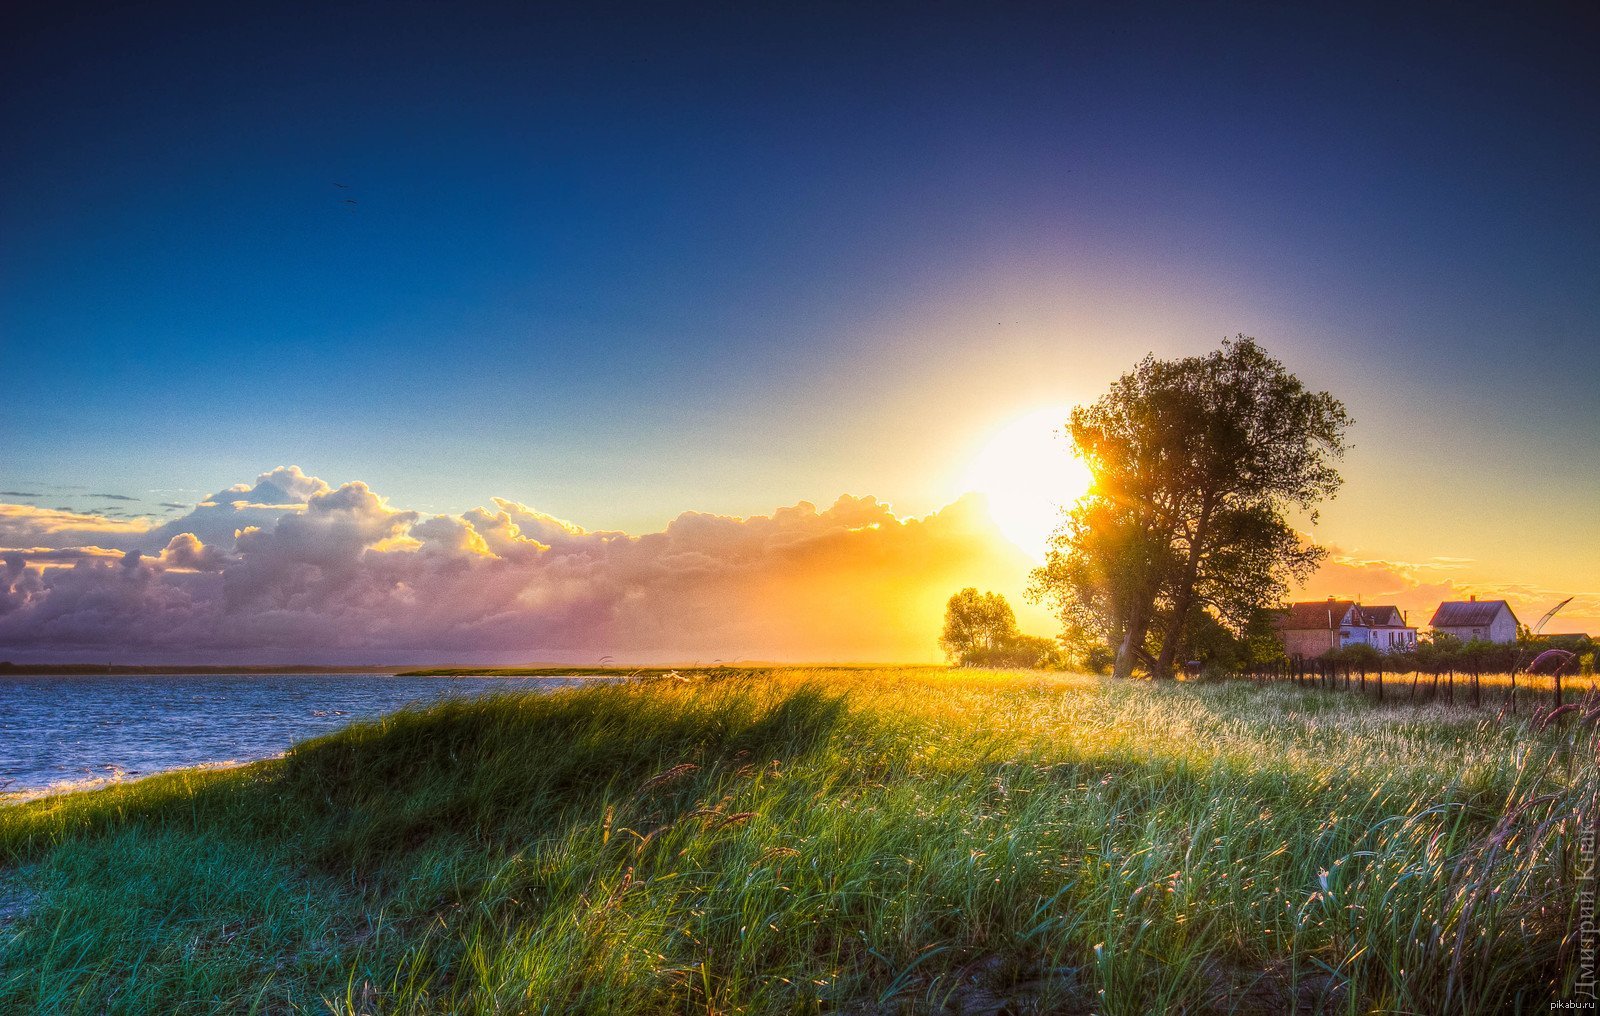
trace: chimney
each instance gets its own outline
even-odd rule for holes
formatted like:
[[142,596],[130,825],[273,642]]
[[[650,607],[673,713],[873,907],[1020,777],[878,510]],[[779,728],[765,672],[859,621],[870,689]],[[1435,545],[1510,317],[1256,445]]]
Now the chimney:
[[1476,602],[1476,594],[1469,594],[1469,602]]

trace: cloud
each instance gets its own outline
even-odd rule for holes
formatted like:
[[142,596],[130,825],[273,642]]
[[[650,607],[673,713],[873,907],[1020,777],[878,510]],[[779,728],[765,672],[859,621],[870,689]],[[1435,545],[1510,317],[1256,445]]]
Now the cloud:
[[96,546],[82,546],[66,548],[35,547],[29,548],[0,548],[0,555],[17,556],[33,563],[60,562],[68,562],[88,558],[124,558],[128,551]]
[[81,546],[89,543],[127,548],[136,545],[149,532],[149,525],[141,519],[113,519],[102,514],[15,504],[0,503],[0,547],[42,546],[47,547]]
[[237,532],[251,528],[270,528],[284,515],[302,511],[311,497],[328,492],[330,486],[316,477],[307,476],[299,466],[291,465],[277,468],[259,475],[253,484],[242,483],[220,490],[201,500],[185,515],[162,524],[151,531],[142,548],[153,552],[165,546],[175,536],[191,532],[208,545],[232,546]]
[[[621,660],[925,660],[933,658],[945,599],[969,584],[1007,593],[1026,628],[1045,635],[1054,625],[1020,598],[1030,562],[997,532],[980,499],[969,496],[925,517],[903,518],[875,498],[844,496],[824,508],[805,502],[746,518],[685,511],[657,533],[595,531],[506,498],[457,514],[426,514],[395,507],[359,480],[335,487],[288,465],[218,491],[179,517],[161,522],[0,503],[0,658],[204,662],[589,662],[607,654]],[[1527,623],[1568,592],[1475,580],[1463,560],[1371,560],[1336,551],[1301,596],[1359,596],[1368,603],[1393,602],[1424,623],[1437,602],[1470,594],[1509,599]],[[1600,593],[1581,594],[1552,627],[1600,629]]]
[[[924,518],[901,518],[876,498],[844,496],[823,510],[806,502],[747,519],[688,511],[654,534],[593,531],[505,498],[457,515],[427,515],[393,506],[359,480],[333,487],[291,465],[218,492],[181,517],[151,528],[88,516],[29,515],[27,532],[84,537],[76,548],[55,540],[7,540],[0,561],[0,653],[29,657],[168,660],[589,661],[604,655],[634,660],[835,659],[918,660],[934,658],[944,599],[964,585],[1000,588],[1017,600],[1029,562],[996,532],[979,500],[969,497]],[[1018,603],[1023,618],[1044,633],[1043,619]]]
[[84,495],[86,497],[110,500],[125,501],[138,501],[141,499],[125,495],[106,493],[95,493]]
[[0,491],[0,497],[12,497],[35,498],[41,497],[41,494],[29,492],[11,491]]
[[195,571],[220,572],[226,563],[226,557],[218,548],[205,546],[193,533],[184,533],[173,537],[156,558],[160,566],[167,569],[183,569]]

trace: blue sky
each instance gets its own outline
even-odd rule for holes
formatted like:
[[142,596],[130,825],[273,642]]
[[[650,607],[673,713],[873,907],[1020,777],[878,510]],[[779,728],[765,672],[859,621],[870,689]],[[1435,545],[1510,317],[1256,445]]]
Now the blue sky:
[[1600,564],[1592,527],[1600,433],[1600,139],[1594,20],[1577,7],[1459,14],[1242,6],[814,5],[600,6],[561,13],[515,5],[37,5],[7,14],[0,203],[1,486],[76,508],[87,491],[183,502],[290,461],[331,479],[363,478],[405,507],[454,512],[503,495],[595,527],[645,529],[689,508],[744,514],[849,491],[925,512],[950,501],[982,435],[1028,409],[1092,398],[1142,354],[1199,353],[1235,331],[1254,335],[1304,377],[1344,398],[1358,421],[1346,492],[1325,515],[1322,537],[1373,556],[1466,556],[1548,577]]

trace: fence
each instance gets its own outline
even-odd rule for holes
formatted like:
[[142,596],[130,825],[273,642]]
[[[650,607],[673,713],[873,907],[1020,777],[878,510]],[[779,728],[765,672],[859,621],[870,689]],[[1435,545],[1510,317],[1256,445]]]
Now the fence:
[[1352,692],[1367,695],[1378,701],[1442,701],[1449,704],[1466,704],[1478,708],[1497,699],[1512,713],[1517,712],[1519,695],[1535,705],[1547,696],[1554,709],[1562,706],[1569,697],[1580,697],[1586,702],[1600,701],[1600,689],[1593,679],[1561,674],[1561,668],[1550,674],[1445,669],[1432,671],[1384,669],[1381,661],[1376,664],[1298,657],[1245,670],[1240,676],[1260,683],[1291,682],[1298,686]]

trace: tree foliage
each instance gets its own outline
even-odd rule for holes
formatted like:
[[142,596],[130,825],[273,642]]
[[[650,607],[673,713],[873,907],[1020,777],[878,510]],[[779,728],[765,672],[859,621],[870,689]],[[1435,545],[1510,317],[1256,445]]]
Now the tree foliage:
[[1215,622],[1241,638],[1264,608],[1283,599],[1291,582],[1307,578],[1326,553],[1303,540],[1290,523],[1291,512],[1304,511],[1314,522],[1318,504],[1335,493],[1341,481],[1334,463],[1343,455],[1349,418],[1342,404],[1326,392],[1313,392],[1251,339],[1240,335],[1206,356],[1163,361],[1148,355],[1095,403],[1072,410],[1068,432],[1093,477],[1089,494],[1070,510],[1054,537],[1045,564],[1033,574],[1031,594],[1051,604],[1069,629],[1094,631],[1116,652],[1114,672],[1126,677],[1140,659],[1156,674],[1168,675],[1196,634]]
[[969,654],[979,651],[993,650],[1018,633],[1014,612],[1003,596],[992,592],[980,592],[975,588],[969,587],[956,592],[948,602],[940,644],[950,660],[960,662]]
[[1380,664],[1389,671],[1431,674],[1458,673],[1511,673],[1523,671],[1544,651],[1551,648],[1564,648],[1574,656],[1560,662],[1565,674],[1581,672],[1585,653],[1594,653],[1595,641],[1585,636],[1573,636],[1556,639],[1531,636],[1508,643],[1495,643],[1483,640],[1463,640],[1449,633],[1433,632],[1419,636],[1415,649],[1380,653],[1371,647],[1361,644],[1352,645],[1324,654],[1323,658],[1354,665],[1367,665],[1373,670]]
[[1060,648],[1053,640],[1022,634],[1018,629],[1013,609],[1002,595],[969,587],[954,594],[948,602],[940,644],[950,661],[965,666],[1042,668],[1059,666],[1063,660]]

